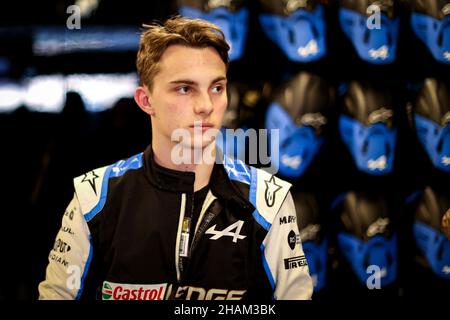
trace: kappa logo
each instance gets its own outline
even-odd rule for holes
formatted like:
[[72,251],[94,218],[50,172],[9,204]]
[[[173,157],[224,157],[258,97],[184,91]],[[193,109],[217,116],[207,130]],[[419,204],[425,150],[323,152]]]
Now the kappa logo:
[[387,164],[387,160],[385,155],[383,155],[378,158],[379,159],[369,159],[368,162],[368,168],[371,170],[383,170],[386,168]]
[[389,48],[385,45],[384,45],[377,49],[370,49],[369,52],[370,57],[374,59],[379,59],[386,60],[389,54]]
[[89,183],[93,190],[95,194],[96,195],[97,195],[95,181],[95,180],[100,177],[93,171],[87,173],[85,173],[83,178],[81,182],[89,182]]
[[[234,223],[223,230],[222,231],[218,231],[215,229],[217,225],[215,225],[209,228],[205,233],[206,234],[212,234],[213,236],[208,239],[213,240],[217,240],[221,238],[221,237],[228,236],[233,238],[233,242],[236,243],[238,239],[242,239],[246,238],[246,236],[240,234],[242,228],[245,221],[239,220]],[[231,231],[235,230],[235,232]]]
[[312,39],[313,40],[310,40],[306,46],[298,48],[297,52],[300,56],[305,57],[317,55],[319,50],[318,47],[316,40]]
[[276,184],[275,180],[275,176],[272,176],[270,180],[268,181],[264,181],[265,185],[266,185],[265,196],[265,200],[268,207],[272,207],[273,206],[275,202],[275,198],[276,192],[280,190],[283,187],[280,185]]

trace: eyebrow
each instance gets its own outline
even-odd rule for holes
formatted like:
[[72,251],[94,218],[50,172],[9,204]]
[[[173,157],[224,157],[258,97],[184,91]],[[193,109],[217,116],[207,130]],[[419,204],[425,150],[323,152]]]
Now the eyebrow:
[[[184,84],[195,85],[198,83],[196,82],[191,80],[185,79],[181,79],[179,80],[175,80],[170,82],[170,84]],[[216,78],[210,83],[215,83],[223,80],[227,80],[228,79],[224,76],[220,76]]]

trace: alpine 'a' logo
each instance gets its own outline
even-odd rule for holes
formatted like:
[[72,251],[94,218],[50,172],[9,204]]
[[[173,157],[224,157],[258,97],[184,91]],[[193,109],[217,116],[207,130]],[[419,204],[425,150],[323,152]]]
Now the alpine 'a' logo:
[[443,56],[445,57],[443,58],[449,61],[450,61],[450,52],[449,51],[445,51],[447,52],[444,52]]
[[450,273],[450,267],[446,265],[445,265],[442,270],[443,273],[448,274]]
[[303,47],[299,47],[297,50],[297,52],[300,56],[305,57],[317,55],[317,54],[319,50],[316,40],[312,39]]
[[387,164],[387,160],[385,155],[383,155],[378,158],[379,159],[369,159],[367,163],[368,168],[371,170],[382,170],[386,169]]
[[449,165],[450,165],[450,157],[444,156],[443,156],[441,160],[441,163],[446,166]]
[[385,45],[384,45],[377,49],[370,49],[369,52],[370,57],[374,59],[379,59],[384,60],[388,58],[389,52],[389,47]]
[[299,167],[302,161],[302,157],[300,156],[294,156],[290,157],[287,155],[283,154],[281,158],[281,162],[287,167],[289,167],[295,170],[296,169]]
[[266,186],[265,195],[265,200],[268,207],[272,207],[274,205],[275,201],[275,196],[276,192],[282,188],[281,186],[276,184],[274,175],[273,175],[269,181],[264,181]]
[[[215,231],[216,225],[213,226],[208,229],[205,233],[206,234],[213,234],[213,236],[209,239],[212,240],[217,240],[222,237],[227,236],[229,236],[233,238],[233,242],[236,243],[238,239],[242,239],[246,238],[246,236],[240,234],[242,228],[245,221],[239,220],[234,223],[223,230],[221,231]],[[231,231],[235,229],[235,233]]]

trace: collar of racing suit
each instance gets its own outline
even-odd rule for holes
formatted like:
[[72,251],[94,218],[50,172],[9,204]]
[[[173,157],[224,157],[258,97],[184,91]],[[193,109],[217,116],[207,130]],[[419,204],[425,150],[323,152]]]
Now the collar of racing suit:
[[[144,164],[146,175],[149,180],[152,184],[160,189],[173,192],[186,193],[193,193],[193,187],[195,179],[195,173],[174,170],[163,167],[159,165],[155,162],[151,145],[149,145],[144,153]],[[242,214],[252,214],[256,208],[252,204],[243,194],[242,190],[230,180],[223,165],[217,162],[214,166],[209,183],[211,191],[219,200],[223,201],[228,205],[238,208]]]

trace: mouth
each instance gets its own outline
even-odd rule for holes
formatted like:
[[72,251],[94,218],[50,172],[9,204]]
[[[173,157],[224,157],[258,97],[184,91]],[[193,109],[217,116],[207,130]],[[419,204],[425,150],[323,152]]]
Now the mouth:
[[193,130],[198,129],[196,130],[200,129],[201,131],[205,131],[214,128],[214,125],[212,123],[197,121],[199,122],[196,122],[192,125],[190,125],[190,128],[195,129]]

